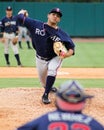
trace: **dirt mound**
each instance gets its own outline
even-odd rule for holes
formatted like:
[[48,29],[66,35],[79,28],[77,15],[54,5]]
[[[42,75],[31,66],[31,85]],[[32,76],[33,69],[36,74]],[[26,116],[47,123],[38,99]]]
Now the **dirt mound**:
[[[4,89],[0,89],[0,128],[3,130],[12,130],[24,123],[33,119],[49,111],[51,111],[55,109],[54,100],[55,100],[55,96],[52,92],[50,95],[50,99],[52,100],[52,104],[46,105],[42,104],[41,99],[42,94],[43,92],[43,88],[8,88]],[[104,90],[103,88],[97,89],[99,88],[94,89],[90,88],[89,90],[87,87],[86,92],[96,96],[92,101],[87,103],[86,110],[85,108],[84,113],[88,114],[95,118],[100,122],[103,124],[104,124],[104,99],[103,101]]]
[[[0,129],[5,130],[13,130],[17,127],[45,113],[49,111],[51,111],[55,109],[55,107],[54,103],[55,97],[53,93],[50,94],[50,99],[52,100],[52,104],[46,105],[42,104],[41,99],[41,97],[43,93],[43,88],[35,88],[37,87],[31,88],[25,88],[19,87],[21,88],[15,88],[15,85],[14,88],[5,88],[0,89]],[[104,124],[104,99],[103,101],[104,95],[104,88],[87,88],[86,91],[87,92],[93,95],[95,95],[95,97],[92,101],[87,103],[86,110],[85,108],[84,113],[90,115],[96,119],[103,124]],[[70,79],[74,78],[81,79],[86,78],[95,79],[103,79],[104,77],[104,68],[61,68],[59,72],[58,73],[57,78],[65,78],[69,77]],[[26,68],[6,67],[1,67],[0,70],[0,78],[37,78],[37,75],[36,68]],[[88,73],[91,72],[90,74]]]

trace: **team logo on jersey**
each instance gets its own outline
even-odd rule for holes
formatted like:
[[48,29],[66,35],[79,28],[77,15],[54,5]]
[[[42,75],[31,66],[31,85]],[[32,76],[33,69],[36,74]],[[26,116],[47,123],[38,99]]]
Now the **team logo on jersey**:
[[52,40],[56,42],[56,41],[60,41],[62,40],[58,37],[54,35],[54,36],[51,37]]
[[45,36],[45,30],[43,30],[45,29],[41,30],[38,28],[36,28],[35,33],[35,34],[43,36]]
[[[45,36],[45,30],[43,30],[45,29],[41,30],[38,28],[36,28],[35,33],[36,34],[41,36]],[[61,39],[55,35],[51,37],[50,38],[54,41],[60,41]]]
[[11,22],[7,21],[9,22],[5,22],[5,26],[16,25],[16,21],[9,21]]

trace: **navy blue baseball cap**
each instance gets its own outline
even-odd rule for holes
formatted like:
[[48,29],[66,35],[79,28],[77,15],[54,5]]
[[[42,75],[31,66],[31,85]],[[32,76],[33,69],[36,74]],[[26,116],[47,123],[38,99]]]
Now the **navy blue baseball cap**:
[[56,107],[61,110],[65,111],[74,112],[80,112],[85,108],[86,100],[89,99],[93,98],[95,96],[91,95],[90,95],[86,93],[85,94],[84,88],[77,82],[73,80],[74,81],[69,82],[71,81],[67,81],[61,85],[56,94]]
[[54,8],[48,13],[50,14],[51,13],[55,13],[59,14],[60,17],[62,17],[62,13],[60,9],[58,8]]
[[10,6],[9,6],[5,9],[8,11],[12,11],[12,7]]

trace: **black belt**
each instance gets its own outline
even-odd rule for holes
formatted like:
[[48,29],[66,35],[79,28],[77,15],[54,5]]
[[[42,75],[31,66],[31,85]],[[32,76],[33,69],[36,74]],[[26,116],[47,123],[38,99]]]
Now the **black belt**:
[[40,56],[36,54],[36,57],[42,60],[48,61],[52,58],[45,58]]

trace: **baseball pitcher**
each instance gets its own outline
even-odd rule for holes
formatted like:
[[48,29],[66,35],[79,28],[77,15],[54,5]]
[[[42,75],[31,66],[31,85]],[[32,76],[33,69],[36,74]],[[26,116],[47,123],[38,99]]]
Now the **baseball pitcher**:
[[[58,69],[61,65],[64,58],[72,56],[74,53],[74,48],[75,46],[73,42],[69,36],[63,31],[59,28],[57,24],[60,22],[62,15],[62,13],[60,9],[58,8],[54,8],[48,13],[47,17],[48,19],[46,23],[42,22],[38,20],[34,19],[28,17],[28,13],[26,10],[22,10],[18,13],[17,18],[19,22],[28,28],[31,34],[33,47],[36,51],[36,64],[39,76],[40,81],[45,90],[42,96],[42,101],[44,104],[48,104],[51,102],[48,96],[51,90],[54,89],[56,92],[56,90],[53,86],[57,75],[57,71]],[[68,50],[64,53],[60,53],[60,55],[63,55],[62,58],[55,53],[53,45],[55,41],[56,43],[57,41],[62,42],[66,48]]]

